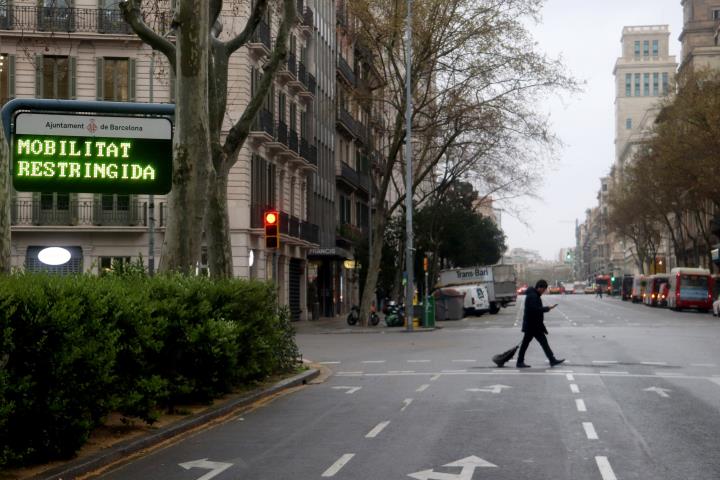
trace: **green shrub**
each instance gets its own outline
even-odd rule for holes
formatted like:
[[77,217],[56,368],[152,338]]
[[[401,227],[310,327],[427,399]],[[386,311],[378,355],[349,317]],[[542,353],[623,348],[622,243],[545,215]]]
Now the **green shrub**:
[[152,423],[159,416],[159,409],[188,402],[209,401],[239,386],[294,367],[299,355],[287,311],[277,307],[273,285],[237,280],[212,281],[201,277],[166,276],[146,277],[137,268],[100,277],[85,276],[67,277],[24,274],[0,277],[0,466],[32,463],[71,456],[109,412],[114,411]]

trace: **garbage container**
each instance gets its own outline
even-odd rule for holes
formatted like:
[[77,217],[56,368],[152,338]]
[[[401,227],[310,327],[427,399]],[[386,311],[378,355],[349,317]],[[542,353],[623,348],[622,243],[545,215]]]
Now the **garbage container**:
[[423,326],[429,328],[435,328],[435,298],[432,296],[427,296],[425,300],[428,302],[424,314],[423,322]]
[[433,295],[435,298],[435,317],[438,321],[449,320],[459,320],[463,318],[464,314],[464,293],[461,292],[453,288],[442,288],[435,291]]

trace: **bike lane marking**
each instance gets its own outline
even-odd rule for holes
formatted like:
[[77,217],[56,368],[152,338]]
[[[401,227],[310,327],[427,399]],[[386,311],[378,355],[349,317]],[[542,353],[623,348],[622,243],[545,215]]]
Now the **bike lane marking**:
[[391,421],[384,421],[382,422],[381,422],[372,429],[365,437],[368,438],[374,438],[381,433],[390,422]]
[[347,453],[343,455],[330,467],[320,476],[324,477],[332,477],[336,475],[355,455],[354,453]]

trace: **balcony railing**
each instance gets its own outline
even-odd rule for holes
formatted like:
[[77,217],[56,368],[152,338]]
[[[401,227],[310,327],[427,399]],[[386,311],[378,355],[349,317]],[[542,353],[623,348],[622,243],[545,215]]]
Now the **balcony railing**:
[[354,169],[344,162],[341,162],[341,166],[340,177],[347,183],[357,188],[360,184],[359,176],[355,169]]
[[273,113],[266,109],[261,109],[257,116],[252,130],[264,132],[271,136],[275,135],[274,134],[274,128]]
[[316,94],[316,81],[315,77],[311,74],[308,74],[308,91],[314,95]]
[[297,77],[298,81],[300,81],[307,89],[308,85],[308,76],[306,67],[304,63],[305,62],[300,61],[298,64]]
[[340,55],[338,55],[337,63],[338,69],[343,77],[347,80],[350,85],[355,86],[356,84],[356,78],[355,74],[352,69],[344,58]]
[[[57,202],[47,203],[41,200],[14,200],[11,205],[12,224],[18,226],[116,226],[147,226],[149,217],[147,202],[140,202],[133,198],[126,206],[114,205],[110,208],[101,201],[82,201],[74,200],[67,202]],[[159,202],[159,217],[157,226],[164,227],[167,221],[167,211],[166,202]]]
[[[132,30],[124,20],[121,12],[117,9],[103,9],[56,7],[11,5],[0,6],[0,29],[7,30],[17,30],[27,32],[80,32],[114,34],[132,34]],[[152,19],[147,21],[152,27],[158,31],[164,32],[169,30],[172,17],[171,12],[160,12],[152,14]]]
[[271,39],[270,30],[268,24],[262,19],[257,26],[252,39],[252,43],[262,43],[269,51],[271,48]]
[[311,243],[319,244],[319,226],[308,222],[303,221],[300,226],[300,238]]
[[289,137],[289,145],[288,143],[289,148],[292,152],[299,153],[299,148],[298,135],[296,131],[292,130],[290,130]]
[[353,136],[357,135],[356,134],[356,128],[355,121],[351,114],[347,110],[341,106],[338,106],[336,110],[336,122],[342,127],[346,130],[346,132]]
[[303,22],[304,25],[311,28],[314,26],[314,14],[311,8],[310,7],[306,7],[302,18]]
[[310,154],[309,149],[310,151],[310,145],[307,139],[305,138],[301,138],[300,142],[299,153],[301,157],[309,161],[309,158],[308,158]]
[[277,138],[276,136],[277,141],[287,146],[289,142],[288,137],[288,127],[283,121],[279,121],[276,130],[277,134]]

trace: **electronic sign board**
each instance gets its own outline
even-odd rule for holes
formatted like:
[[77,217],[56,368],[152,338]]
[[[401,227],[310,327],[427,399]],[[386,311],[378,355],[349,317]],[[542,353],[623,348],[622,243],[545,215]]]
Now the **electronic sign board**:
[[169,119],[160,117],[104,116],[20,112],[15,116],[15,129],[12,139],[12,170],[13,186],[17,191],[40,192],[60,192],[134,194],[167,194],[172,188],[172,125]]

